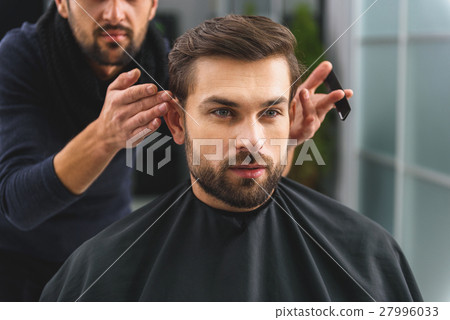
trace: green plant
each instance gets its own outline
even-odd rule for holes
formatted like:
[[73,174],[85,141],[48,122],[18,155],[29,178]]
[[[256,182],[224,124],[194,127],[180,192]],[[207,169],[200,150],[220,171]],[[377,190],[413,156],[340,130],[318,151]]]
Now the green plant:
[[243,11],[245,15],[256,15],[257,11],[257,7],[255,3],[251,1],[247,2],[244,5]]

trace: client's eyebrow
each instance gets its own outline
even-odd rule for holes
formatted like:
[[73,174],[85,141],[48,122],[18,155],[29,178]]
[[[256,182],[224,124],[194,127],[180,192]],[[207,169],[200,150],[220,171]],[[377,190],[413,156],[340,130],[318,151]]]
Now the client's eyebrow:
[[[200,106],[204,106],[205,107],[208,105],[212,104],[216,104],[231,107],[238,108],[240,107],[239,103],[220,96],[211,96],[201,101]],[[268,100],[262,104],[261,103],[261,108],[267,108],[272,106],[281,104],[286,103],[288,103],[288,99],[286,97],[282,96],[281,97],[273,98]]]
[[238,103],[227,99],[223,97],[215,96],[210,96],[202,101],[201,104],[202,105],[218,104],[221,105],[232,107],[239,107],[239,105]]

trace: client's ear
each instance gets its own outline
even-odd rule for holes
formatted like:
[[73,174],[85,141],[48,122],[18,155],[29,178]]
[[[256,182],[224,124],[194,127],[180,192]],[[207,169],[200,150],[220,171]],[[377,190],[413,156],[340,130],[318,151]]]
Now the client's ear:
[[169,107],[168,111],[164,117],[166,123],[168,127],[172,134],[173,138],[176,143],[180,145],[184,143],[185,138],[184,117],[184,110],[180,107],[178,99],[169,101]]

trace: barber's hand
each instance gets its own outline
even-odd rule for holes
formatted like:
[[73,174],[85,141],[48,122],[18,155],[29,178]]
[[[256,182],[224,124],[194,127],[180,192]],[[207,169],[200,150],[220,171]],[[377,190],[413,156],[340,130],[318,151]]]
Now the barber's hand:
[[139,143],[147,136],[159,128],[161,121],[160,117],[164,116],[167,112],[171,94],[170,92],[157,92],[157,87],[153,84],[144,84],[132,86],[139,78],[141,73],[137,68],[129,72],[121,74],[109,85],[102,110],[99,118],[95,121],[97,126],[97,132],[101,141],[105,142],[106,149],[114,153],[125,147],[128,140],[147,129],[152,130],[134,143],[133,146]]
[[[297,143],[300,144],[306,140],[312,138],[319,128],[327,113],[334,108],[334,103],[340,100],[344,97],[344,91],[340,90],[333,91],[328,94],[323,94],[315,93],[316,89],[322,84],[332,69],[332,65],[329,61],[324,61],[312,72],[305,82],[300,85],[294,98],[296,101],[296,109],[294,122],[291,127],[290,136],[293,139],[297,139]],[[345,89],[345,95],[348,99],[353,96],[353,91],[349,89]]]

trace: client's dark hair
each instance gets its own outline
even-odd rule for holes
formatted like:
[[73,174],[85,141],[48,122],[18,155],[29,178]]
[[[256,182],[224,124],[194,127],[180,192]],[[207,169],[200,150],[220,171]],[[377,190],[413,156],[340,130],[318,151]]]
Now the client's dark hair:
[[294,52],[297,42],[290,30],[266,17],[256,16],[229,15],[225,17],[211,19],[188,31],[177,39],[169,56],[169,88],[182,104],[195,83],[194,63],[198,58],[208,56],[222,56],[244,61],[256,61],[273,56],[284,56],[289,66],[291,83],[295,83],[289,92],[291,101],[300,82],[300,70],[304,68],[299,65]]

